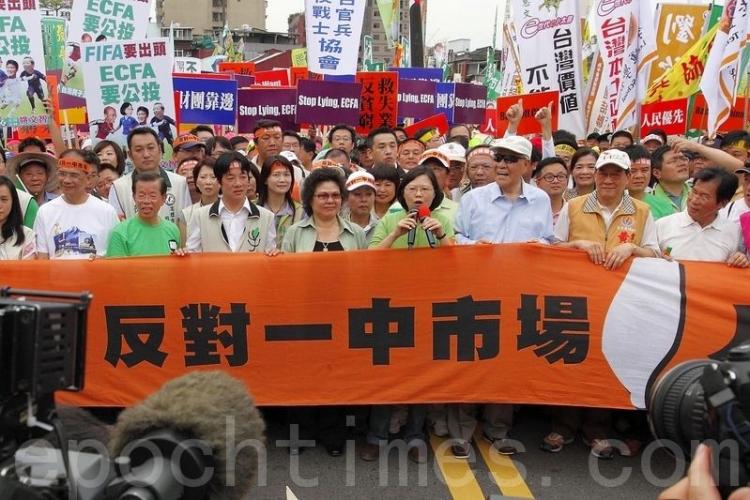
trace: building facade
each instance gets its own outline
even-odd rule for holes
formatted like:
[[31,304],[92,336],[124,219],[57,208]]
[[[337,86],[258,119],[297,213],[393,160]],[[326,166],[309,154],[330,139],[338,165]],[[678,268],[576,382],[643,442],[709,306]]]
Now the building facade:
[[156,0],[156,7],[157,23],[161,26],[169,26],[172,22],[192,28],[194,36],[213,35],[220,34],[226,23],[232,29],[255,29],[266,30],[266,0]]

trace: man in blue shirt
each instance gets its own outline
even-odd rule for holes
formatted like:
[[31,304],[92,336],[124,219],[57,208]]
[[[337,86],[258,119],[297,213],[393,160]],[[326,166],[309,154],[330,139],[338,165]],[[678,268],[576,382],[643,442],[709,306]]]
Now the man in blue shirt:
[[496,140],[492,145],[496,163],[495,182],[472,190],[461,199],[455,226],[457,240],[458,244],[482,244],[527,242],[535,240],[548,243],[553,242],[553,230],[551,204],[548,195],[542,190],[524,182],[522,176],[530,161],[532,146],[528,140],[518,135]]
[[[529,167],[533,145],[525,138],[518,136],[511,136],[492,143],[495,166],[495,182],[471,190],[462,197],[455,223],[456,239],[459,244],[480,244],[513,243],[536,241],[550,244],[553,240],[553,223],[550,199],[545,192],[524,182],[522,175]],[[482,411],[482,435],[500,454],[511,455],[517,453],[517,445],[507,437],[513,422],[513,405],[501,404],[487,404]],[[469,442],[477,424],[474,405],[447,404],[446,413],[448,430],[455,443],[451,448],[456,459],[469,457]]]

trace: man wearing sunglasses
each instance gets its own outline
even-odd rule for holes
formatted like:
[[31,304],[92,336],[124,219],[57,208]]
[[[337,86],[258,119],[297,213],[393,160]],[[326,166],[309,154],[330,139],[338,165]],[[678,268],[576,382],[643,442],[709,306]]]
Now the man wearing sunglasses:
[[[550,198],[544,191],[523,181],[522,175],[529,169],[532,150],[532,145],[525,137],[512,136],[492,142],[492,152],[494,164],[494,182],[472,189],[461,198],[455,225],[458,244],[480,244],[513,243],[536,241],[551,243],[553,236],[553,225]],[[485,440],[489,441],[498,453],[511,456],[517,452],[519,444],[509,438],[508,434],[511,429],[514,409],[512,404],[487,404],[481,412],[482,434]],[[455,457],[460,458],[468,456],[468,443],[477,424],[474,405],[454,405],[447,405],[447,425],[451,436],[457,443],[452,449]]]

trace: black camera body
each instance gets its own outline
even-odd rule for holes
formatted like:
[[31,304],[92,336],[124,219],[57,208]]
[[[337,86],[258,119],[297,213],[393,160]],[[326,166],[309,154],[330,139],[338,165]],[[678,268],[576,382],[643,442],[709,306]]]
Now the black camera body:
[[651,428],[656,438],[666,443],[668,448],[674,450],[675,444],[689,460],[698,444],[709,441],[714,454],[715,480],[722,495],[726,496],[735,489],[750,484],[750,421],[748,417],[750,413],[750,341],[729,350],[724,360],[694,360],[679,364],[663,375],[650,389],[647,403]]

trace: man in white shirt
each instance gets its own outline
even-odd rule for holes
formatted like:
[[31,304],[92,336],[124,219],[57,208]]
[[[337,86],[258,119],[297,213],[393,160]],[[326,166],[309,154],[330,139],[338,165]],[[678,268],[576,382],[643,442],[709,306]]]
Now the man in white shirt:
[[740,198],[730,202],[725,207],[720,210],[719,215],[735,223],[739,223],[740,216],[750,210],[750,167],[746,167],[736,170],[735,174],[741,174],[743,191],[743,196]]
[[136,216],[136,209],[132,195],[132,181],[133,175],[148,171],[160,173],[167,185],[167,192],[166,203],[160,208],[159,216],[176,224],[184,223],[183,216],[183,210],[193,204],[185,177],[166,171],[160,167],[161,151],[161,144],[157,134],[153,129],[145,127],[139,127],[132,130],[128,137],[128,153],[134,165],[134,172],[121,177],[114,182],[111,188],[108,201],[115,209],[119,217],[123,219]]
[[686,211],[665,217],[656,222],[657,237],[661,251],[666,256],[679,260],[691,260],[725,262],[730,266],[743,268],[750,267],[750,261],[745,254],[739,251],[740,243],[740,228],[738,224],[719,216],[719,210],[728,204],[736,191],[738,182],[735,175],[718,168],[708,168],[701,171],[696,175],[692,191],[689,195]]
[[191,252],[224,252],[241,253],[248,252],[265,253],[273,257],[279,253],[276,247],[276,232],[273,213],[248,201],[247,196],[251,166],[250,161],[239,153],[221,155],[214,167],[215,176],[221,187],[223,195],[216,203],[197,209],[191,221],[191,225],[188,231],[187,249]]
[[82,152],[71,151],[58,160],[58,174],[62,195],[40,207],[34,226],[37,241],[38,259],[84,259],[105,255],[110,234],[119,221],[115,210],[108,204],[89,194],[86,190],[90,177],[96,174],[91,165],[86,162]]

